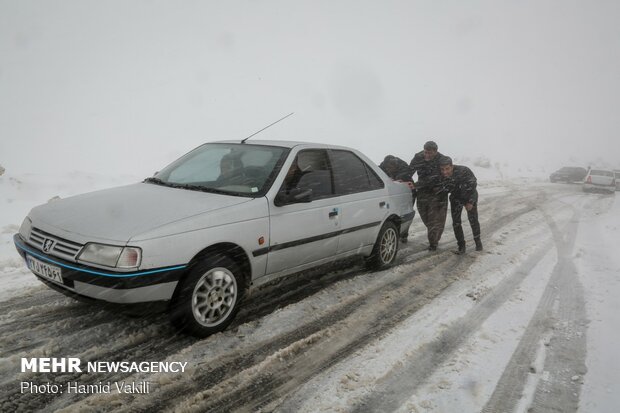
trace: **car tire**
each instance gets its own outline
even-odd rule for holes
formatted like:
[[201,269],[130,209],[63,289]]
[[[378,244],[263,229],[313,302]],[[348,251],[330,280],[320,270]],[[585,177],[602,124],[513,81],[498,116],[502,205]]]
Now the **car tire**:
[[238,312],[245,289],[244,278],[240,266],[226,255],[220,254],[212,254],[196,264],[187,276],[180,283],[171,302],[170,315],[172,323],[179,329],[197,337],[205,337],[226,329]]
[[392,221],[387,221],[382,227],[379,233],[371,254],[367,260],[367,266],[374,270],[380,270],[390,267],[395,261],[399,245],[399,232],[397,227]]

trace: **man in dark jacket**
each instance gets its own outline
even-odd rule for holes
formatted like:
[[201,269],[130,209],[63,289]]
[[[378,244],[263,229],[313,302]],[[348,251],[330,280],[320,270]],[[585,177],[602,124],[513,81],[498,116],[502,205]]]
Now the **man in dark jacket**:
[[[416,197],[416,191],[413,186],[412,173],[408,164],[404,160],[392,155],[387,155],[379,166],[392,180],[407,183],[412,191],[413,204],[415,205]],[[401,229],[401,242],[406,243],[408,238],[408,232],[411,224],[406,227]]]
[[483,248],[480,237],[480,225],[478,220],[477,201],[478,203],[477,182],[476,177],[468,167],[460,165],[453,165],[451,157],[443,157],[440,161],[440,166],[445,190],[450,192],[450,205],[454,231],[458,246],[457,254],[464,254],[466,251],[466,244],[461,222],[461,215],[464,206],[466,210],[469,222],[471,226],[474,240],[476,245],[476,251],[482,251]]
[[443,155],[438,152],[438,147],[436,143],[432,141],[427,141],[424,146],[424,150],[416,154],[410,164],[411,173],[417,173],[418,181],[414,184],[417,191],[417,208],[421,218],[427,229],[427,233],[430,251],[435,251],[444,229],[447,212],[447,206],[448,198],[442,184],[439,162]]

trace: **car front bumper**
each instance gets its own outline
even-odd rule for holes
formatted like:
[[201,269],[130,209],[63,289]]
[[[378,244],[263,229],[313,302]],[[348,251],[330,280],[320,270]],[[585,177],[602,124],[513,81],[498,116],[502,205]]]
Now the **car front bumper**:
[[187,269],[187,265],[178,265],[169,267],[130,272],[114,272],[67,261],[49,255],[27,244],[19,234],[15,234],[13,239],[17,250],[24,260],[29,256],[61,270],[62,283],[54,281],[33,272],[38,278],[49,286],[69,296],[80,296],[113,303],[126,304],[170,300],[180,279]]

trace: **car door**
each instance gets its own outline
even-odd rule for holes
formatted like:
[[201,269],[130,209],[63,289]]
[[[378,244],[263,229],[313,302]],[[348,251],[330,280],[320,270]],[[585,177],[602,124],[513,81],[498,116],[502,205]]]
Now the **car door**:
[[339,216],[342,233],[340,237],[337,254],[344,254],[354,251],[359,251],[374,244],[382,223],[387,218],[389,211],[388,192],[383,182],[370,166],[352,151],[344,150],[330,150],[330,158],[334,175],[335,193],[340,196],[340,205]]
[[288,202],[280,206],[274,201],[270,206],[270,242],[267,263],[267,274],[289,272],[326,261],[333,257],[337,250],[340,225],[339,218],[339,199],[335,194],[333,186],[333,177],[326,149],[306,149],[298,152],[279,191],[289,192],[295,189],[302,190],[312,189],[311,202]]

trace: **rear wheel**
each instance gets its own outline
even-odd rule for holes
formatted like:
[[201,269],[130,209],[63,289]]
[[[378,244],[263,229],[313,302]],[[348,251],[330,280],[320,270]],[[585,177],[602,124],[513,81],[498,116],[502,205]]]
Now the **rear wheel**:
[[179,328],[197,337],[204,337],[223,330],[232,322],[238,310],[245,287],[240,267],[226,255],[215,254],[206,258],[195,266],[187,277],[182,281],[176,294],[172,301],[170,314],[173,324]]
[[397,227],[392,221],[387,221],[381,229],[378,236],[372,252],[367,262],[368,266],[373,269],[384,269],[390,267],[395,261],[399,245],[399,236]]

